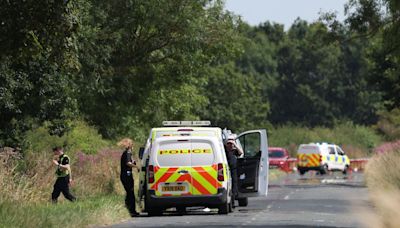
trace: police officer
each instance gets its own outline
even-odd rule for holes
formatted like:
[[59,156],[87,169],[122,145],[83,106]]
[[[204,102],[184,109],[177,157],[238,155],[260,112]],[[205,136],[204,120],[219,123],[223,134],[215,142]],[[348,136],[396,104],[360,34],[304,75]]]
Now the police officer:
[[52,194],[52,200],[55,204],[56,203],[59,196],[61,192],[62,192],[65,198],[72,202],[76,200],[76,198],[70,193],[69,186],[72,182],[72,177],[70,165],[70,160],[68,156],[64,154],[63,149],[60,147],[54,147],[53,150],[54,155],[52,163],[56,166],[56,173],[57,179],[54,185],[54,188]]
[[232,181],[232,201],[235,202],[234,200],[238,197],[238,184],[237,165],[237,158],[243,155],[243,150],[239,147],[236,144],[235,140],[233,138],[229,138],[226,142],[225,150],[231,175]]
[[140,215],[136,212],[135,205],[134,184],[132,169],[133,167],[137,168],[136,163],[132,158],[132,150],[133,142],[131,139],[125,138],[118,143],[119,146],[124,146],[125,148],[122,154],[121,159],[121,168],[120,179],[123,185],[126,192],[125,203],[126,206],[129,212],[132,217]]

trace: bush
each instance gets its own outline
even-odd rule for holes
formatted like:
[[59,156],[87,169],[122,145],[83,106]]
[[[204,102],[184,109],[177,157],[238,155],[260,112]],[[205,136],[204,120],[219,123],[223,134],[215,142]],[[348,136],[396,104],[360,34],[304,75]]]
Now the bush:
[[88,154],[94,154],[99,150],[103,148],[108,147],[111,145],[109,141],[104,140],[97,130],[89,125],[82,121],[75,121],[71,123],[71,130],[64,135],[60,137],[56,135],[50,135],[48,126],[45,123],[45,125],[29,131],[25,135],[25,139],[23,144],[25,152],[30,153],[51,152],[51,149],[56,146],[63,146],[65,151],[70,155],[72,155],[79,151]]
[[383,135],[387,141],[392,141],[398,139],[400,139],[400,108],[398,108],[392,110],[388,112],[389,111],[380,112],[379,115],[379,120],[376,126],[379,132],[383,134]]

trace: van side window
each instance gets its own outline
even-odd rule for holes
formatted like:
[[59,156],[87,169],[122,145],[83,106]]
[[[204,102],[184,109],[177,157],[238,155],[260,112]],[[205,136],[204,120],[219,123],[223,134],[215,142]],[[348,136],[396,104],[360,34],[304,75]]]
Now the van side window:
[[329,150],[329,154],[334,155],[335,155],[335,151],[334,147],[330,147],[328,148]]
[[253,157],[253,158],[257,157],[261,157],[260,138],[260,134],[258,133],[252,133],[240,137],[239,139],[240,143],[242,146],[244,154],[244,157]]
[[337,147],[338,153],[338,154],[343,156],[344,155],[345,155],[344,151],[339,147]]

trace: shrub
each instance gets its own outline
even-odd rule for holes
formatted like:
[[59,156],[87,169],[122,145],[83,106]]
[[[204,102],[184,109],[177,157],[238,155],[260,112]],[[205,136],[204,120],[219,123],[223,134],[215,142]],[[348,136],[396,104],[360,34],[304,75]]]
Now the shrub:
[[374,152],[378,154],[387,153],[395,152],[396,151],[400,151],[400,140],[398,140],[394,142],[387,142],[382,144],[374,149]]
[[395,140],[400,138],[400,108],[399,108],[388,111],[384,111],[379,113],[379,120],[376,126],[379,132],[383,134],[386,140],[391,141]]
[[55,135],[50,135],[47,125],[45,125],[29,131],[25,135],[24,146],[24,150],[29,153],[35,153],[47,151],[51,153],[51,149],[55,146],[64,146],[65,151],[66,151],[71,155],[75,154],[76,151],[81,151],[87,154],[94,154],[99,150],[106,147],[110,146],[110,142],[104,140],[97,130],[89,125],[82,121],[74,121],[71,125],[71,130],[64,135],[60,137]]

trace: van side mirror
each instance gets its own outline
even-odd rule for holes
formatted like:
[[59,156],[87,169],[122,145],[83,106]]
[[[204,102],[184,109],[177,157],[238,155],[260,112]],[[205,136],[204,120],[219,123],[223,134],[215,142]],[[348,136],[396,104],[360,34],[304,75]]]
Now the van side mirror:
[[144,147],[140,147],[139,152],[139,158],[142,159],[143,157],[145,147],[144,149]]

